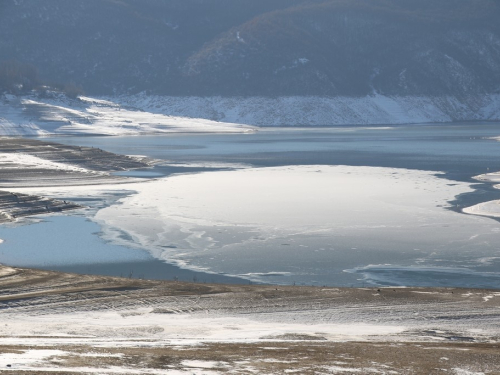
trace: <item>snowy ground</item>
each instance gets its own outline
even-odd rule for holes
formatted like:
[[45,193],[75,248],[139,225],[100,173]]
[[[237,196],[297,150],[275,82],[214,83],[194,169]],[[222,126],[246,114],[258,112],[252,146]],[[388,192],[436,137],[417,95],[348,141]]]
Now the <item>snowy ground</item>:
[[457,98],[453,97],[390,97],[377,94],[360,98],[344,97],[281,97],[277,98],[255,97],[170,97],[141,94],[99,98],[93,98],[82,96],[75,100],[56,93],[43,97],[32,95],[17,97],[10,95],[0,95],[0,135],[92,134],[107,135],[129,135],[175,133],[238,133],[255,131],[254,126],[301,126],[406,124],[463,121],[492,121],[500,119],[500,95],[489,95]]
[[359,373],[398,374],[449,373],[456,374],[495,374],[500,370],[500,312],[500,293],[485,290],[386,288],[341,289],[333,288],[215,285],[144,281],[130,279],[75,275],[23,269],[8,269],[0,274],[0,304],[2,320],[0,327],[0,372],[43,374],[58,371],[66,373],[131,374],[276,374],[291,373],[314,374]]
[[184,116],[173,116],[166,114],[151,113],[137,108],[123,107],[111,101],[84,97],[74,100],[59,94],[53,94],[52,98],[41,98],[35,95],[20,97],[9,95],[0,95],[0,135],[37,135],[62,134],[131,135],[163,133],[236,133],[253,131],[252,127],[238,124],[226,123],[197,118],[191,118]]

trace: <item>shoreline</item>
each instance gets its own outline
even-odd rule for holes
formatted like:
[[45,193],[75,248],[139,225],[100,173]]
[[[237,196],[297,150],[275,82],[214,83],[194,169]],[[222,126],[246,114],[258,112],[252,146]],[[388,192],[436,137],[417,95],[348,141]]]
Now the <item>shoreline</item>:
[[249,280],[227,275],[198,271],[180,267],[172,263],[168,263],[152,257],[150,260],[136,261],[119,261],[111,263],[78,264],[74,265],[69,264],[44,267],[36,267],[35,269],[68,273],[109,277],[119,277],[142,280],[155,281],[172,281],[202,283],[204,284],[213,283],[245,285],[252,284]]

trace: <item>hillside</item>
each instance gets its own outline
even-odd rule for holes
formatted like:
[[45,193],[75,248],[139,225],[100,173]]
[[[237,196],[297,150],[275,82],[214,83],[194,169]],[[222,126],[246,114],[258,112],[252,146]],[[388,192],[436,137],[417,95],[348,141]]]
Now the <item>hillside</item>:
[[43,79],[55,82],[72,82],[83,87],[87,94],[109,94],[149,90],[156,93],[175,96],[189,95],[212,96],[288,96],[292,95],[347,96],[363,96],[375,92],[386,95],[465,95],[500,92],[500,4],[493,0],[340,0],[318,1],[296,0],[190,0],[119,0],[54,0],[47,2],[32,0],[5,0],[0,3],[0,60],[16,60],[37,66]]
[[371,0],[333,0],[320,4],[311,4],[265,14],[230,30],[206,44],[202,49],[190,56],[184,68],[185,73],[208,94],[216,86],[219,93],[229,95],[296,95],[361,96],[373,93],[388,95],[462,95],[499,91],[500,87],[500,7],[498,2],[463,0],[459,1]]
[[72,82],[83,87],[87,93],[92,94],[147,90],[170,90],[173,94],[183,90],[181,68],[189,56],[217,35],[262,13],[300,3],[298,0],[240,0],[236,2],[229,0],[119,0],[53,0],[49,1],[27,0],[1,0],[0,5],[0,60],[14,60],[35,65],[39,69],[41,78],[54,82]]
[[[0,88],[15,94],[20,84],[26,89],[44,84],[59,87],[74,99],[82,92],[93,97],[105,96],[110,100],[163,115],[190,117],[255,125],[309,125],[402,123],[495,120],[500,119],[500,2],[493,0],[227,0],[50,0],[3,0],[0,4],[0,76]],[[14,76],[2,81],[2,66],[19,66]]]

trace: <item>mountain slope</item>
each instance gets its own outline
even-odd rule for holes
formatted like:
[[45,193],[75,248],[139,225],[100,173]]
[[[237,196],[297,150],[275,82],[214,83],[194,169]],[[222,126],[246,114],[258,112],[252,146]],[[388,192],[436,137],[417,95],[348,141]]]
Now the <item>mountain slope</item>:
[[362,96],[374,93],[389,95],[471,95],[500,92],[500,2],[493,0],[273,0],[122,0],[3,0],[0,4],[0,60],[15,60],[36,65],[43,80],[71,82],[82,86],[88,94],[106,94],[147,91],[173,96],[193,95],[210,96],[288,96],[292,95],[347,96]]
[[433,1],[423,0],[333,0],[320,4],[311,4],[265,14],[227,32],[213,40],[189,58],[184,68],[185,73],[208,93],[213,86],[224,95],[261,95],[344,95],[361,96],[375,92],[392,95],[459,95],[500,91],[500,2],[484,0]]
[[56,82],[73,82],[83,87],[87,93],[112,93],[118,91],[154,89],[166,89],[182,85],[179,70],[189,55],[198,49],[207,41],[224,31],[255,16],[279,8],[301,3],[297,0],[190,0],[53,0],[49,1],[29,0],[1,0],[0,5],[0,60],[16,60],[38,66],[41,78]]
[[[495,0],[90,0],[1,0],[0,8],[0,91],[15,93],[20,80],[23,88],[18,93],[29,96],[32,87],[61,83],[58,87],[75,99],[81,87],[90,96],[100,96],[161,115],[199,118],[256,125],[308,125],[406,123],[487,120],[499,120],[500,113],[500,2]],[[32,123],[29,118],[9,115],[21,109],[26,115],[36,107],[20,98],[22,106],[3,105],[2,126],[7,134],[13,126],[22,126],[21,132],[53,131],[38,110]],[[2,71],[11,66],[18,67],[18,73],[12,72],[2,80]],[[94,131],[78,120],[79,131]],[[160,123],[168,125],[172,120],[161,119]],[[139,128],[130,131],[157,131]],[[65,125],[57,122],[55,129]]]

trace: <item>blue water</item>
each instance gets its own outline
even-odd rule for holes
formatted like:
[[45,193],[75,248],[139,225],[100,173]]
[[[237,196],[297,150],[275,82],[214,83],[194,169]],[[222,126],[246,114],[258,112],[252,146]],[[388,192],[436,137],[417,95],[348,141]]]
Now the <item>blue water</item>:
[[97,235],[100,230],[99,225],[88,220],[83,217],[73,216],[47,216],[40,222],[36,222],[30,225],[14,226],[0,226],[0,237],[5,241],[0,247],[0,255],[3,263],[26,267],[53,266],[98,263],[109,263],[122,259],[127,259],[131,261],[144,261],[151,258],[148,253],[125,247],[113,245],[105,242]]
[[99,225],[81,216],[48,216],[41,218],[29,219],[22,225],[8,225],[0,226],[0,236],[4,241],[0,246],[0,263],[19,267],[38,268],[88,274],[104,274],[112,276],[161,279],[186,281],[236,283],[248,283],[244,280],[215,274],[209,274],[187,270],[156,260],[146,251],[112,244],[103,240],[99,237],[100,229]]
[[68,144],[94,146],[116,153],[132,155],[144,155],[177,163],[198,162],[246,163],[257,166],[308,165],[315,164],[338,165],[356,165],[377,166],[442,171],[452,174],[455,179],[468,180],[472,176],[492,170],[500,170],[500,143],[488,138],[500,135],[500,125],[492,123],[482,124],[464,124],[455,125],[423,125],[397,126],[386,129],[378,127],[339,127],[304,129],[289,128],[285,129],[266,128],[254,134],[176,135],[128,137],[68,137],[48,138],[54,141]]
[[[49,139],[61,143],[98,147],[108,151],[130,155],[143,155],[168,161],[169,165],[158,166],[150,170],[126,172],[126,175],[147,178],[188,172],[196,173],[205,169],[199,164],[208,163],[207,170],[214,170],[213,163],[242,163],[254,166],[310,165],[314,164],[391,167],[445,172],[444,179],[472,182],[472,176],[500,169],[500,142],[487,138],[500,136],[500,124],[464,124],[396,126],[387,128],[342,127],[303,129],[264,129],[254,134],[208,135],[179,135],[124,137],[59,137]],[[247,266],[243,262],[253,262],[255,273],[271,273],[266,279],[270,282],[339,285],[362,285],[369,281],[375,284],[467,286],[499,288],[500,252],[495,242],[468,248],[468,244],[444,243],[431,244],[428,251],[394,251],[400,244],[378,244],[375,252],[372,244],[365,244],[371,252],[363,251],[363,243],[357,243],[355,251],[343,238],[332,254],[303,251],[305,245],[317,249],[325,247],[324,238],[295,238],[303,247],[246,249],[243,257],[231,257],[229,252],[224,259],[226,273],[237,274]],[[98,271],[108,274],[115,264],[126,262],[147,262],[152,260],[147,253],[106,243],[96,234],[101,229],[81,218],[49,218],[50,224],[44,223],[15,228],[0,228],[0,238],[7,240],[0,248],[3,252],[1,261],[8,264],[50,267],[69,270],[77,264],[107,264]],[[491,199],[500,199],[500,191],[487,184],[477,183],[474,192],[457,197],[453,204],[455,209]],[[281,262],[286,272],[281,275],[273,274],[275,263]],[[79,237],[68,234],[77,227]],[[387,268],[369,266],[388,263]],[[78,238],[79,245],[73,246],[74,238]],[[238,228],[228,228],[237,235]],[[420,267],[424,260],[426,267]],[[461,271],[466,277],[459,277]]]
[[485,138],[499,136],[499,124],[488,124],[432,125],[420,125],[394,126],[387,129],[375,127],[338,127],[303,129],[291,128],[265,128],[256,133],[232,134],[196,134],[192,135],[178,134],[159,136],[121,137],[68,137],[48,138],[54,141],[70,144],[78,144],[101,146],[112,152],[135,155],[145,155],[162,159],[190,159],[202,156],[211,156],[297,152],[351,151],[358,150],[377,154],[381,153],[450,155],[473,156],[486,156],[499,153],[495,141],[485,141]]

